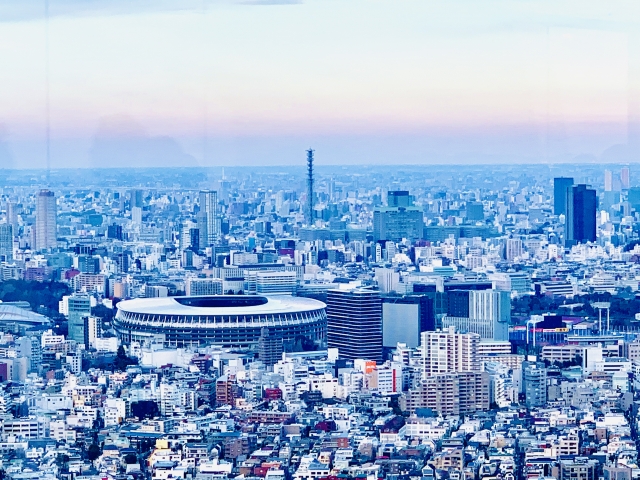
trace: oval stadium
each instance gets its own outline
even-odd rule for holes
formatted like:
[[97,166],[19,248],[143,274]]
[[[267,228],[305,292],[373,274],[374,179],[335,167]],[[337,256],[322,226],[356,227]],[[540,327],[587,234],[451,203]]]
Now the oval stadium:
[[264,328],[268,328],[270,335],[281,336],[284,342],[295,341],[296,337],[303,336],[314,342],[324,342],[326,338],[326,305],[322,302],[308,298],[288,296],[224,295],[207,296],[146,298],[121,301],[117,305],[118,310],[114,322],[114,327],[121,342],[128,344],[133,341],[143,342],[159,335],[164,335],[164,347],[179,347],[213,345],[230,348],[250,348],[256,346]]

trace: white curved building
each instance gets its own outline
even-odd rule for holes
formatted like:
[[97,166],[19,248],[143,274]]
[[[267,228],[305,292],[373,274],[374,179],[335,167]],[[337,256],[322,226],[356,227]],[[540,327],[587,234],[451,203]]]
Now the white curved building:
[[159,334],[163,334],[165,347],[181,347],[203,345],[216,345],[224,347],[246,348],[256,346],[263,328],[268,328],[271,335],[282,337],[284,342],[293,341],[299,336],[303,336],[315,342],[324,342],[326,338],[326,305],[322,302],[308,298],[288,296],[226,295],[150,298],[127,300],[117,304],[118,311],[114,323],[117,334],[122,342],[143,341]]
[[5,304],[0,301],[0,331],[8,325],[41,326],[48,326],[52,324],[50,319],[40,314],[9,304]]

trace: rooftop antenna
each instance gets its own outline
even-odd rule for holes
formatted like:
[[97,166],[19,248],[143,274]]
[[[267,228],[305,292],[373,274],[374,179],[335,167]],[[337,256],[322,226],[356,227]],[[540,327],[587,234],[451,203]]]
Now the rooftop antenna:
[[314,181],[313,172],[314,150],[310,148],[307,151],[307,186],[308,190],[307,194],[308,224],[311,226],[314,222]]

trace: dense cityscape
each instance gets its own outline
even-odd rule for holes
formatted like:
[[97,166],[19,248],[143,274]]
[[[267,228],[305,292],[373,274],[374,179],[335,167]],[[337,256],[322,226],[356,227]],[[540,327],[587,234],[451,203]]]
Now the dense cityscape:
[[409,166],[315,166],[315,151],[301,152],[299,167],[50,170],[0,170],[0,371],[1,475],[13,479],[215,479],[320,480],[327,479],[512,480],[630,480],[638,478],[638,389],[640,385],[640,171],[629,165]]

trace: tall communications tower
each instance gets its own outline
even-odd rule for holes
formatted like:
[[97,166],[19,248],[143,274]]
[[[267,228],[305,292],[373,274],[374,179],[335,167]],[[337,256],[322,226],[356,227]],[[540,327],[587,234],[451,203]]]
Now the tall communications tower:
[[314,222],[314,189],[313,164],[314,158],[313,156],[314,150],[310,148],[307,152],[307,164],[308,176],[307,181],[308,193],[307,197],[308,205],[307,210],[308,220],[308,224],[311,226]]

